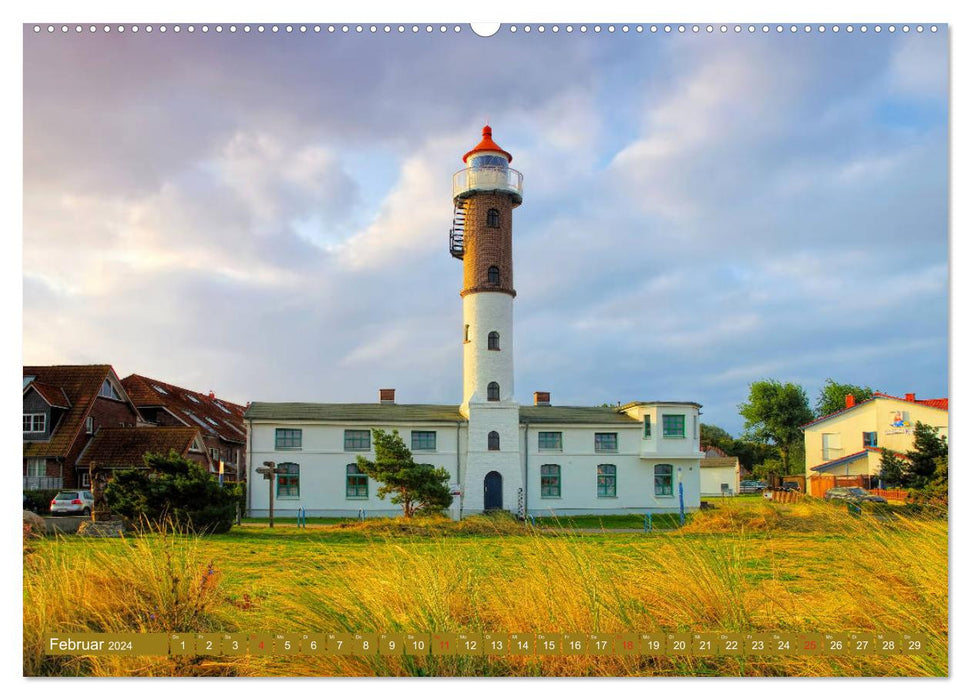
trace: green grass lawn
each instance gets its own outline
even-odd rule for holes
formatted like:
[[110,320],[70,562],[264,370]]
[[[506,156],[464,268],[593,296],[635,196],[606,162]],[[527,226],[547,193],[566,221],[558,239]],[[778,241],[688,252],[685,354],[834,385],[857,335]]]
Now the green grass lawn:
[[[600,532],[577,532],[591,523],[585,515],[564,528],[531,527],[510,518],[472,517],[460,523],[433,519],[324,523],[304,529],[283,521],[271,529],[257,520],[215,536],[152,535],[100,540],[63,536],[34,540],[24,559],[24,675],[925,675],[947,674],[947,521],[880,521],[849,516],[845,510],[820,503],[779,506],[758,500],[695,514],[685,528],[627,533],[609,532],[629,517],[642,529],[640,516],[596,518]],[[927,657],[801,657],[761,659],[678,659],[673,657],[405,659],[324,656],[207,658],[49,657],[42,654],[44,635],[69,631],[399,632],[825,631],[852,630],[916,631],[928,635],[932,645]]]

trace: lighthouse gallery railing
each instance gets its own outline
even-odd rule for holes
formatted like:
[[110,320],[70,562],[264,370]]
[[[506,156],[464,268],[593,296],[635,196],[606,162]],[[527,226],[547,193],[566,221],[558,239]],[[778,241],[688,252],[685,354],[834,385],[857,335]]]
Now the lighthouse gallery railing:
[[471,167],[456,172],[453,176],[453,197],[472,190],[504,190],[514,192],[521,200],[522,194],[522,174],[517,170],[510,168],[488,167]]

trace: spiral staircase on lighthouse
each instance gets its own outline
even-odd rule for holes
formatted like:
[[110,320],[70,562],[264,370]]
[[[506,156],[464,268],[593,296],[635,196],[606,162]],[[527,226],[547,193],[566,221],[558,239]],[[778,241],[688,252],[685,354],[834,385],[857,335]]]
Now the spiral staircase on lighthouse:
[[463,259],[465,250],[464,243],[465,224],[468,205],[468,200],[460,198],[456,202],[453,217],[453,224],[449,234],[449,247],[450,253],[454,258]]

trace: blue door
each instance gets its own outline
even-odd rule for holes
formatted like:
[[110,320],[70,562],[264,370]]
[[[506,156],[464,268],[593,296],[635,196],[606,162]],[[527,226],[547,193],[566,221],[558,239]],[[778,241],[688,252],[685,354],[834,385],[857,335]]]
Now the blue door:
[[502,478],[501,474],[495,471],[491,471],[485,476],[484,483],[484,508],[486,511],[493,510],[501,510],[503,506],[502,503]]

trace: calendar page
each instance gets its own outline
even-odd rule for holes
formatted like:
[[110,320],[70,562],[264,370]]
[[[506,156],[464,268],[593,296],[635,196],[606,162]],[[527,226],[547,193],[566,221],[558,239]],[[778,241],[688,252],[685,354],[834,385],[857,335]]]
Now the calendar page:
[[948,502],[949,259],[949,25],[945,22],[299,22],[107,22],[74,20],[23,24],[23,675],[29,677],[945,677],[949,676]]

